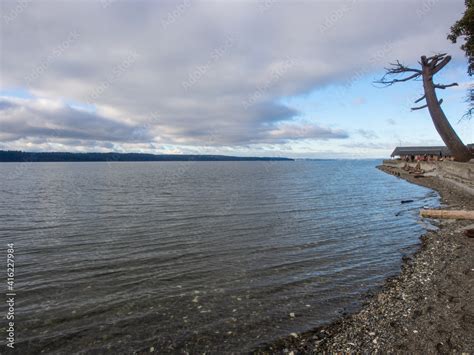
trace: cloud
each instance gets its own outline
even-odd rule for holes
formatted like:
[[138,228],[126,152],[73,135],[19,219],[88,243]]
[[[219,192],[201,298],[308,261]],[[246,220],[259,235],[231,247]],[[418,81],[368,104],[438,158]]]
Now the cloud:
[[359,135],[367,139],[373,139],[378,138],[378,135],[372,130],[361,129],[357,129],[356,132]]
[[315,124],[292,122],[279,124],[287,117],[293,117],[297,112],[286,107],[277,105],[264,106],[259,109],[265,111],[264,115],[270,115],[275,120],[266,122],[269,127],[251,132],[242,132],[240,125],[235,125],[233,130],[229,130],[229,123],[209,130],[190,127],[184,127],[178,132],[164,129],[156,132],[151,123],[127,123],[119,117],[114,117],[118,112],[104,108],[90,112],[91,108],[79,106],[73,104],[69,105],[60,100],[53,100],[49,99],[0,97],[0,124],[2,128],[0,139],[5,142],[28,139],[41,147],[41,143],[57,141],[67,145],[91,145],[95,147],[102,147],[115,148],[114,143],[135,143],[143,148],[143,143],[159,143],[212,146],[219,145],[240,145],[264,143],[281,143],[293,140],[310,139],[322,139],[320,140],[348,138],[346,131],[321,127]]
[[81,142],[85,140],[94,141],[123,142],[140,142],[151,138],[148,133],[141,130],[139,126],[134,126],[124,123],[118,122],[106,117],[74,108],[64,104],[60,101],[56,101],[45,99],[24,99],[0,97],[0,124],[2,128],[1,137],[3,141],[8,141],[28,138],[43,139],[71,139],[71,142]]
[[344,139],[349,137],[348,133],[343,130],[337,129],[324,128],[314,124],[305,124],[285,123],[280,125],[269,133],[270,137],[274,139],[277,139],[283,142],[290,140],[301,139],[318,139],[322,140],[333,139]]
[[[29,2],[18,12],[16,0],[3,0],[2,13],[9,15],[2,19],[2,89],[24,88],[34,95],[32,99],[20,101],[5,98],[0,108],[2,115],[2,140],[27,142],[37,138],[72,144],[112,146],[117,149],[148,144],[208,147],[249,146],[261,143],[278,145],[292,140],[323,139],[343,139],[347,137],[344,127],[327,128],[317,121],[298,123],[300,112],[281,103],[284,98],[305,94],[332,84],[349,86],[354,80],[381,68],[395,57],[407,63],[415,63],[419,54],[458,48],[445,40],[446,30],[462,13],[464,6],[447,0],[435,2],[427,8],[424,0],[411,1],[408,9],[396,2],[359,1],[263,2],[256,6],[253,2],[165,1],[133,1]],[[95,107],[95,112],[80,109],[81,105]],[[49,104],[40,103],[45,97]],[[66,105],[69,100],[78,104]]]

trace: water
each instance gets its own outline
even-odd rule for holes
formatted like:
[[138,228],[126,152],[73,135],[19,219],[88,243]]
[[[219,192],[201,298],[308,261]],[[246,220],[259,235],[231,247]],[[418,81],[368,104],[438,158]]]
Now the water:
[[[23,353],[44,351],[50,353],[98,352],[123,353],[153,349],[161,352],[190,351],[245,351],[293,332],[304,331],[335,319],[345,310],[353,310],[360,304],[363,293],[380,285],[386,277],[398,272],[403,255],[413,252],[424,229],[417,221],[418,210],[422,205],[437,206],[438,199],[435,193],[378,171],[376,161],[304,161],[290,162],[32,163],[28,164],[0,164],[0,234],[2,260],[5,256],[7,242],[16,243],[16,346]],[[414,199],[414,203],[400,204],[405,199]]]

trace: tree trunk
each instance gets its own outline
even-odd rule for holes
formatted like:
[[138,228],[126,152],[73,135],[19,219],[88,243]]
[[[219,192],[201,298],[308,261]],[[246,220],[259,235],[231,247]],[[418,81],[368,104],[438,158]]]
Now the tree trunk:
[[424,62],[422,72],[424,91],[430,115],[437,131],[448,148],[456,161],[464,162],[469,161],[472,157],[470,150],[465,146],[452,127],[445,115],[438,101],[433,81],[431,68]]

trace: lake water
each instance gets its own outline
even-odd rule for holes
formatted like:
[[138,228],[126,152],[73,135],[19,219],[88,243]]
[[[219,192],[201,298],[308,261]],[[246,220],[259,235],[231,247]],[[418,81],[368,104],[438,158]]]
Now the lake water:
[[[380,161],[298,161],[294,162],[164,162],[142,163],[0,163],[0,228],[1,254],[4,261],[7,243],[14,243],[16,256],[16,346],[21,353],[73,353],[82,351],[88,353],[148,351],[152,347],[160,353],[182,351],[248,351],[265,342],[329,322],[360,305],[363,293],[381,285],[385,278],[398,272],[402,256],[413,252],[424,229],[418,221],[418,209],[423,206],[437,206],[438,198],[435,193],[378,171],[375,167]],[[4,318],[1,325],[3,335],[7,324]],[[413,199],[414,203],[400,204],[406,199]]]

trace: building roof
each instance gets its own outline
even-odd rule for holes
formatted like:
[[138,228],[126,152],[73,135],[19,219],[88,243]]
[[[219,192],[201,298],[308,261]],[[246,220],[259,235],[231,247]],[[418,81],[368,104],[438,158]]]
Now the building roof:
[[[410,146],[408,147],[396,147],[394,151],[392,152],[391,157],[395,156],[410,155],[435,155],[439,156],[441,152],[442,156],[447,156],[451,155],[450,150],[445,146]],[[474,144],[469,144],[467,145],[471,150],[474,148]]]

